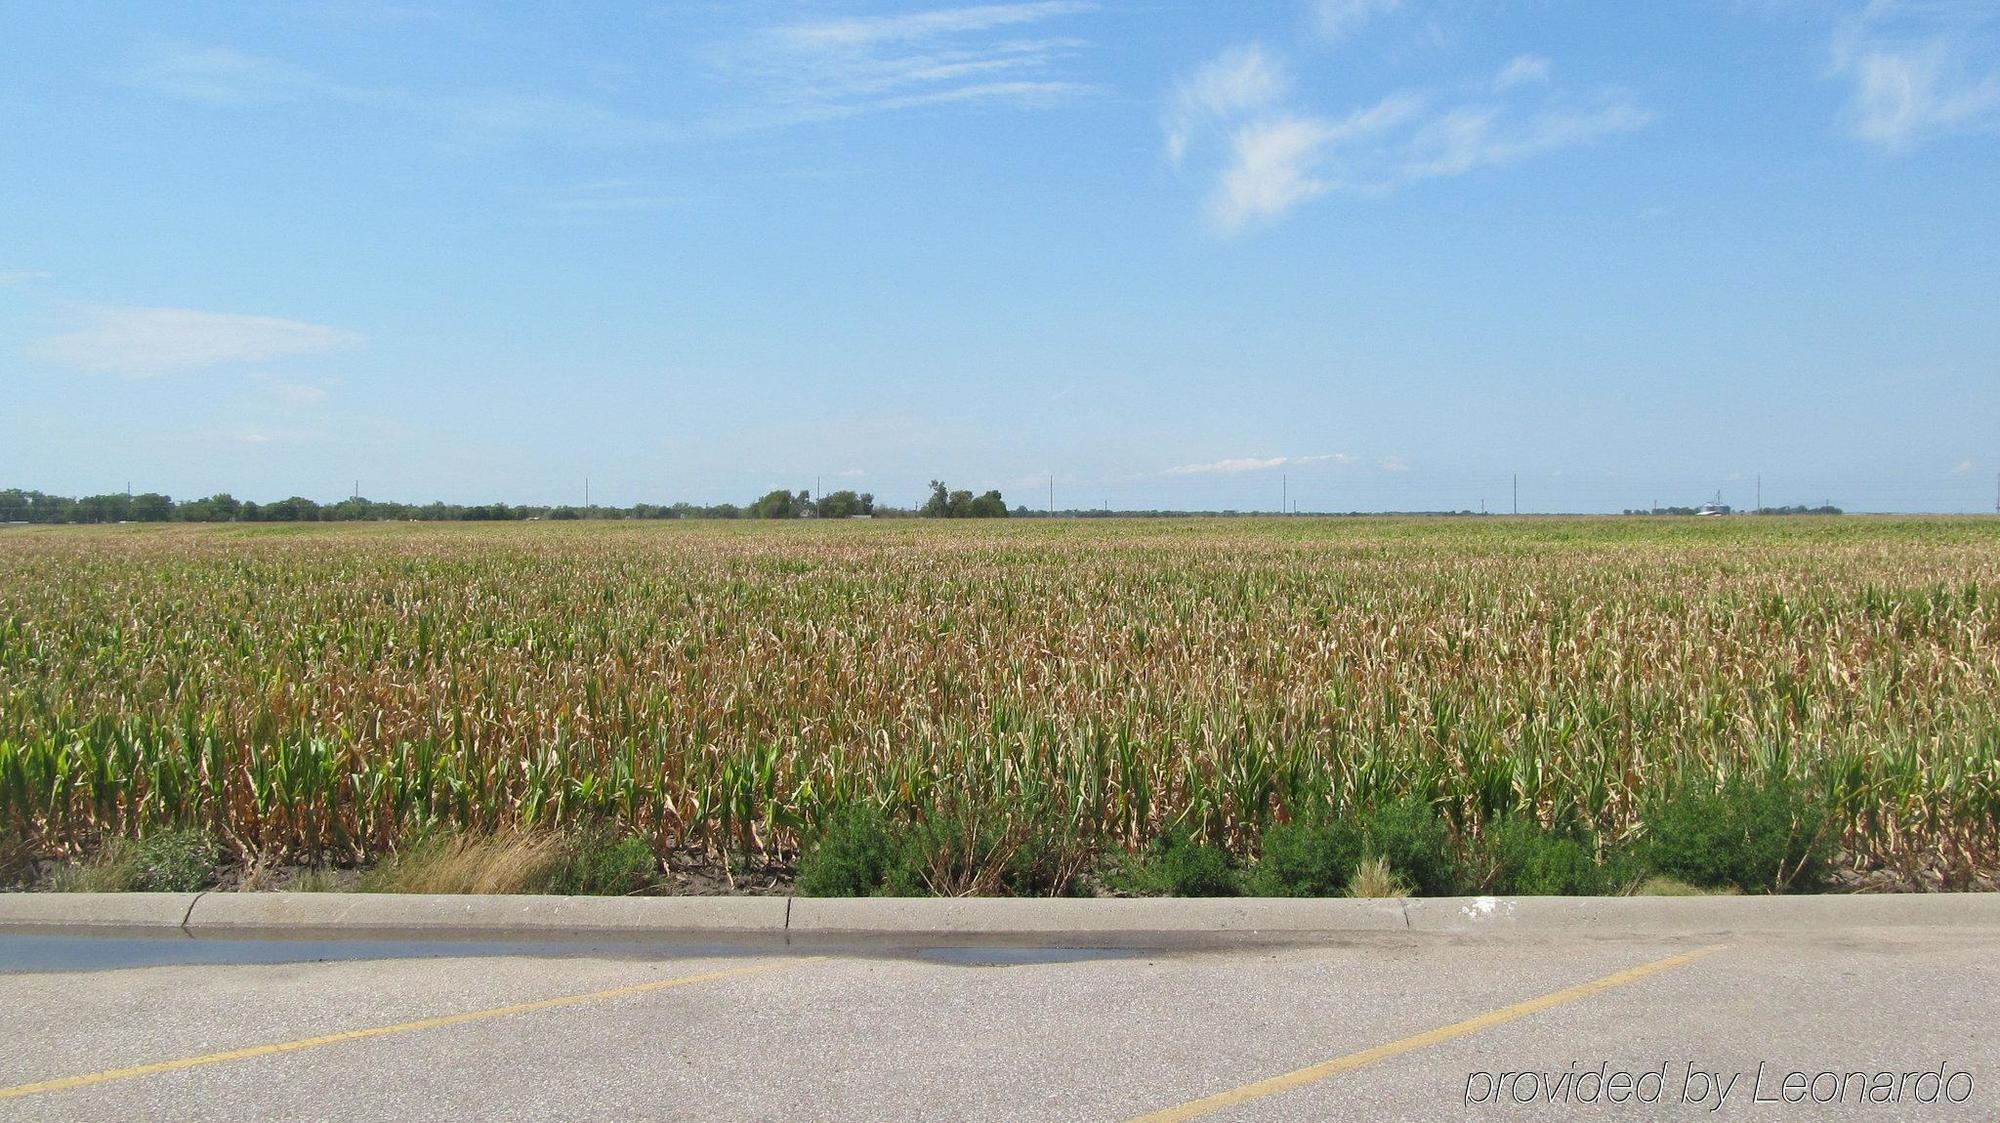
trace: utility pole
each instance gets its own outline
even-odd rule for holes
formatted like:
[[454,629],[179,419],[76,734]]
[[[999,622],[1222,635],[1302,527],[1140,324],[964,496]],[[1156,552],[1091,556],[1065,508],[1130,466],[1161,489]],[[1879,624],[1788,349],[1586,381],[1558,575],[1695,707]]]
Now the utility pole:
[[1756,513],[1761,514],[1763,510],[1761,500],[1761,473],[1756,478]]
[[1512,513],[1517,516],[1519,515],[1518,500],[1518,474],[1514,474],[1512,478]]
[[584,506],[587,511],[590,507],[589,488],[589,481],[587,477],[584,478]]
[[1053,474],[1051,473],[1049,477],[1048,484],[1049,495],[1048,506],[1049,514],[1053,517],[1055,509]]
[[1281,505],[1280,514],[1286,514],[1289,506],[1288,493],[1288,474],[1281,474]]

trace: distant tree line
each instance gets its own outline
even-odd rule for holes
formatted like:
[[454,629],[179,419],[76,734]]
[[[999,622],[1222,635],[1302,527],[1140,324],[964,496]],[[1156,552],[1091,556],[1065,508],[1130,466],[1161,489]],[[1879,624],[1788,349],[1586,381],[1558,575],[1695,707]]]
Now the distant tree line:
[[239,500],[227,493],[179,501],[160,493],[118,493],[72,497],[16,488],[0,489],[0,523],[448,521],[584,520],[589,519],[754,519],[892,517],[1003,517],[1009,513],[997,490],[975,498],[965,491],[950,492],[934,481],[932,499],[917,509],[901,509],[879,505],[872,494],[839,489],[815,500],[807,491],[774,490],[747,506],[638,503],[628,507],[592,505],[586,507],[493,504],[399,503],[352,497],[328,504],[297,496],[266,503]]
[[[1767,515],[1839,515],[1845,512],[1840,508],[1829,503],[1818,506],[1795,505],[1757,508],[1753,511],[1739,512]],[[1669,506],[1646,509],[1625,509],[1623,513],[1627,515],[1682,515],[1689,516],[1702,514],[1701,508],[1690,506]]]

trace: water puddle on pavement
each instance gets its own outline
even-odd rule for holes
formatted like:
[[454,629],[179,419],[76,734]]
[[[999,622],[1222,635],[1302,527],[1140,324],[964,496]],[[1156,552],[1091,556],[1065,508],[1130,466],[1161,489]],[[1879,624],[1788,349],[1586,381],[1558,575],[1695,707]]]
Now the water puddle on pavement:
[[43,972],[78,972],[176,965],[252,965],[385,959],[526,956],[553,958],[598,958],[661,959],[766,954],[771,950],[675,945],[510,942],[506,941],[266,939],[196,939],[185,936],[133,937],[0,934],[0,973]]
[[1136,949],[1070,948],[1056,947],[937,947],[907,951],[902,954],[920,961],[965,966],[997,967],[1002,966],[1030,966],[1105,960],[1139,958],[1150,953]]
[[[0,934],[0,973],[81,972],[182,965],[251,965],[423,958],[458,958],[503,956],[655,960],[784,954],[783,949],[766,946],[719,946],[630,942],[590,942],[468,941],[431,939],[199,939],[186,936],[123,936]],[[897,949],[871,948],[791,949],[793,954],[902,958],[941,965],[975,967],[1019,967],[1138,957],[1147,953],[1136,950],[1044,947],[934,947]]]

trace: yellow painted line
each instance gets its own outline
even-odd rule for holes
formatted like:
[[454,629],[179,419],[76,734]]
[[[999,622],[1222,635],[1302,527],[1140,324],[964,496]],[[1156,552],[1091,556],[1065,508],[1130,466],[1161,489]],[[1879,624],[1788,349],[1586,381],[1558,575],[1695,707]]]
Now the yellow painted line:
[[0,1101],[79,1088],[115,1081],[167,1073],[222,1063],[298,1052],[325,1046],[448,1027],[649,993],[671,988],[766,973],[786,967],[801,960],[787,960],[658,980],[622,987],[317,1036],[0,1088]]
[[1625,970],[1586,983],[1503,1007],[1445,1026],[1138,1117],[1129,1123],[1175,1123],[1293,1090],[1406,1053],[1416,1051],[1656,975],[1722,950],[1723,945],[1713,945]]

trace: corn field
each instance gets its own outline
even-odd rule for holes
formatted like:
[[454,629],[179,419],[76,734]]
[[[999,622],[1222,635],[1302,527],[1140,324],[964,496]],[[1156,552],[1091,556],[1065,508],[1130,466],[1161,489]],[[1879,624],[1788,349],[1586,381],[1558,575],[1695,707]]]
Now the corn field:
[[387,853],[414,828],[530,829],[609,821],[673,850],[785,860],[822,815],[853,800],[918,814],[947,800],[1038,810],[1037,830],[1060,830],[1099,848],[1132,848],[1175,826],[1245,849],[1268,821],[1419,792],[1465,831],[1514,811],[1616,837],[1631,830],[1646,798],[1682,778],[1797,775],[1831,791],[1852,862],[1969,875],[2000,857],[2000,522],[1990,519],[1774,519],[994,521],[35,528],[0,532],[0,825],[53,855],[168,826],[202,826],[246,856],[354,862]]

